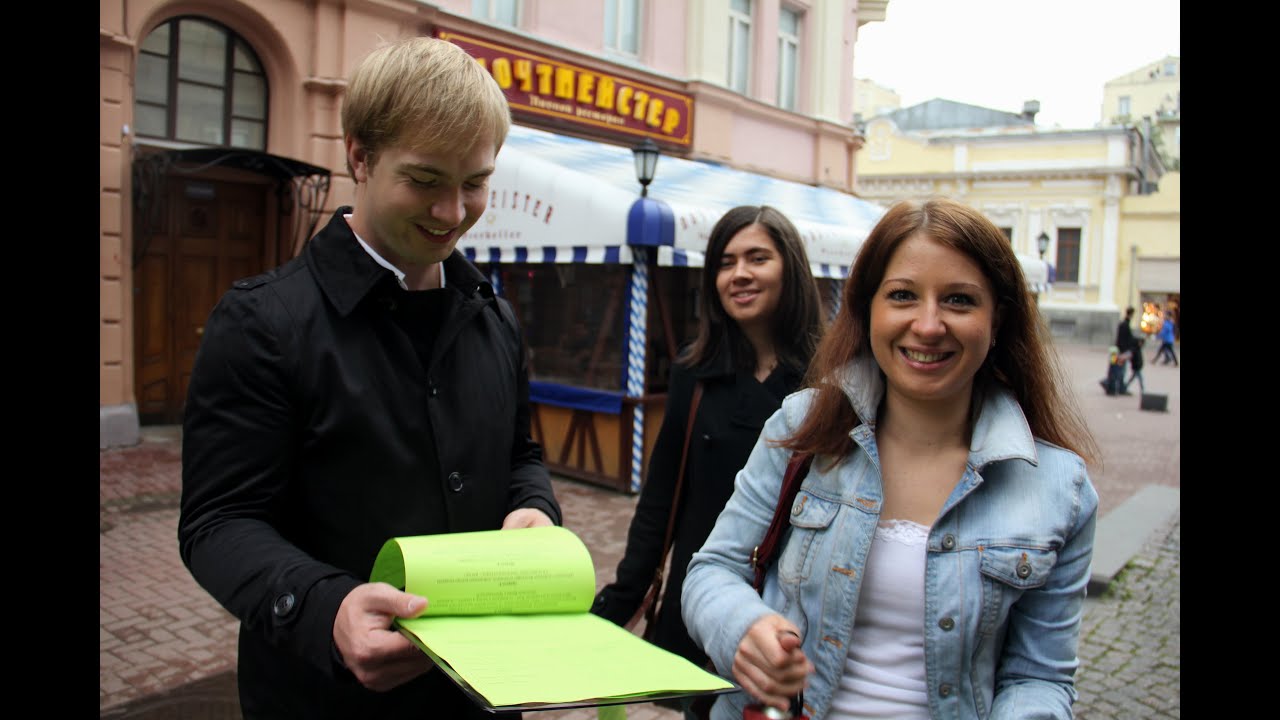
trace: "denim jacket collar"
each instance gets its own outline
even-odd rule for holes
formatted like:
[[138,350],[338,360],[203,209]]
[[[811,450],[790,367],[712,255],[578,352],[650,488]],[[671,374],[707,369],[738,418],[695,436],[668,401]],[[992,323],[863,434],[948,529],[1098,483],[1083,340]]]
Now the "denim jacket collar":
[[[1010,389],[1002,384],[991,383],[983,394],[981,405],[974,427],[970,445],[969,464],[979,470],[992,462],[1013,459],[1021,459],[1038,466],[1035,440],[1021,407]],[[840,371],[837,380],[861,420],[860,428],[865,427],[864,432],[873,432],[879,404],[885,391],[884,376],[874,358],[868,353],[862,353]]]

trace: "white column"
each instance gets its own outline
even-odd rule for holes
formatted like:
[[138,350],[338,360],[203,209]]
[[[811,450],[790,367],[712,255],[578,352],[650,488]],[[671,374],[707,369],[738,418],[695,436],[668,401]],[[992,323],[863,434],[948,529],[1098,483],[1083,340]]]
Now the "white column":
[[1119,307],[1116,296],[1116,278],[1119,248],[1120,195],[1121,181],[1118,175],[1111,175],[1107,180],[1107,185],[1104,197],[1104,210],[1102,230],[1101,265],[1099,283],[1099,304],[1104,305],[1110,304]]

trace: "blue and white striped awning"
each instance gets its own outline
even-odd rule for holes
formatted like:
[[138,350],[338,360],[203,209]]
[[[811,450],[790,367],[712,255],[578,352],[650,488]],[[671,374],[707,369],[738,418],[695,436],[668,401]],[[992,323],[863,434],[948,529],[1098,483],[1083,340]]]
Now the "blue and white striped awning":
[[[485,214],[459,242],[459,249],[475,263],[556,263],[631,264],[633,259],[628,232],[628,215],[639,194],[631,149],[562,135],[513,124],[490,181],[490,200]],[[800,230],[816,278],[846,278],[859,248],[886,208],[836,190],[787,181],[709,163],[664,156],[659,159],[656,178],[650,186],[649,197],[671,209],[671,244],[657,246],[657,265],[667,267],[701,267],[709,232],[726,210],[741,204],[768,204],[784,212]],[[1047,264],[1036,257],[1018,255],[1032,292],[1046,292],[1051,283]]]
[[603,246],[539,246],[477,247],[473,245],[464,245],[460,243],[459,248],[469,260],[475,263],[546,263],[629,264],[633,262],[631,247],[625,245]]
[[[460,240],[459,247],[468,257],[481,262],[571,262],[630,263],[627,215],[639,192],[631,149],[560,135],[532,128],[513,125],[490,180],[490,202],[484,217]],[[698,266],[712,226],[726,210],[741,204],[768,204],[786,213],[801,233],[816,274],[825,277],[843,277],[866,236],[885,209],[840,191],[787,181],[709,163],[664,156],[659,159],[657,177],[649,189],[649,197],[671,208],[673,227],[671,246],[659,246],[659,266]]]

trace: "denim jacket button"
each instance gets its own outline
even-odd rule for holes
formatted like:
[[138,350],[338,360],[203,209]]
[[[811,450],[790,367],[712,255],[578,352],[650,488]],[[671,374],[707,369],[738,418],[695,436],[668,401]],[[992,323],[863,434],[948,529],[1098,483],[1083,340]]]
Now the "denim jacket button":
[[946,534],[941,541],[941,545],[944,550],[951,550],[955,548],[956,542],[954,536],[951,534]]
[[949,696],[952,691],[952,685],[944,683],[939,688],[939,695],[944,698]]
[[1026,579],[1031,574],[1032,568],[1027,562],[1021,562],[1016,569],[1016,575],[1021,579]]
[[938,624],[941,629],[945,631],[950,631],[954,628],[955,624],[953,618],[949,617],[945,617],[940,620]]

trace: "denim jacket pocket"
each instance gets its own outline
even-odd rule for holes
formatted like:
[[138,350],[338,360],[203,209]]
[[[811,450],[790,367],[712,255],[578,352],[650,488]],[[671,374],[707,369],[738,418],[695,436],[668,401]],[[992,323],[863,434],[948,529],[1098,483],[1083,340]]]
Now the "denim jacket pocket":
[[983,574],[1018,589],[1026,589],[1041,586],[1046,582],[1056,562],[1057,552],[1040,548],[1012,546],[1014,547],[987,547],[982,549],[980,569]]
[[807,579],[813,564],[812,550],[813,542],[833,523],[841,504],[820,498],[802,490],[792,504],[789,535],[778,562],[779,579],[783,584],[792,585],[800,583]]
[[1023,546],[1011,546],[991,547],[980,548],[979,569],[983,577],[983,597],[982,616],[979,632],[981,636],[988,636],[1003,624],[1011,605],[1027,590],[1043,586],[1047,581],[1057,561],[1057,552],[1048,549]]

